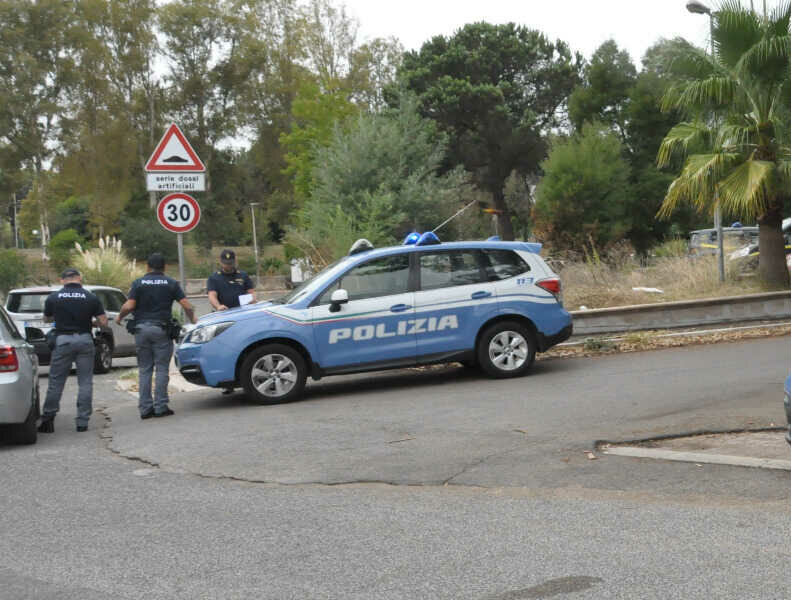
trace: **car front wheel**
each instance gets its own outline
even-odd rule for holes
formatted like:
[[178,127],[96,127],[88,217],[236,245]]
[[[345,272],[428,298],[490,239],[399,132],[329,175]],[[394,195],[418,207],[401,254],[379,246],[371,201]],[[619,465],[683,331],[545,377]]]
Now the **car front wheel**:
[[97,374],[104,374],[110,372],[112,365],[112,346],[106,337],[102,336],[95,339],[95,350],[94,373]]
[[240,373],[242,386],[250,399],[260,404],[275,404],[289,402],[299,397],[305,386],[307,375],[307,369],[303,357],[295,350],[288,346],[280,344],[268,344],[254,350],[243,362]]
[[534,336],[527,328],[516,322],[500,322],[488,327],[480,337],[477,350],[478,362],[483,370],[493,377],[500,378],[517,377],[525,374],[531,366],[535,358],[536,344]]

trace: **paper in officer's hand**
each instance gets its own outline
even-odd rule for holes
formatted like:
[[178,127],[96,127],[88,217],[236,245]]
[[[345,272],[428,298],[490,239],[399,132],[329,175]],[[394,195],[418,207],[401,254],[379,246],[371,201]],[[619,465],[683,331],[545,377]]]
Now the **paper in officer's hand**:
[[243,306],[249,304],[254,301],[254,298],[252,294],[244,294],[239,296],[239,302],[240,306]]

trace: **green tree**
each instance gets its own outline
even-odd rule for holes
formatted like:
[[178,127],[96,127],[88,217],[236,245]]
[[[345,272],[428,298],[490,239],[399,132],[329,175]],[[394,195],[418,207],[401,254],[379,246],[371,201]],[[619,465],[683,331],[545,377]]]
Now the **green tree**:
[[667,66],[681,80],[667,92],[665,106],[685,112],[691,118],[671,129],[663,142],[658,157],[659,166],[669,166],[677,156],[685,159],[682,171],[669,188],[660,214],[667,216],[682,202],[688,201],[703,209],[709,209],[718,200],[725,212],[739,215],[746,220],[758,219],[760,244],[759,275],[770,287],[787,287],[789,283],[781,225],[785,200],[791,181],[791,153],[784,143],[789,125],[788,105],[791,100],[791,37],[789,33],[791,6],[785,1],[770,13],[761,15],[733,0],[721,2],[712,16],[714,54],[679,40]]
[[28,268],[22,255],[15,250],[10,249],[0,250],[0,292],[5,294],[10,290],[22,284],[24,281]]
[[476,184],[491,193],[495,207],[503,212],[499,217],[500,231],[504,239],[513,239],[513,228],[504,195],[505,180],[515,170],[522,174],[536,173],[546,151],[545,134],[559,124],[559,115],[570,92],[578,82],[582,59],[580,55],[572,55],[564,42],[551,43],[542,33],[512,24],[496,25],[476,23],[467,25],[448,38],[437,36],[423,45],[419,52],[406,52],[399,73],[409,88],[419,95],[423,115],[433,118],[449,136],[447,166],[462,165],[472,173]]
[[569,118],[576,130],[580,131],[584,123],[600,122],[610,125],[625,139],[626,135],[625,109],[630,98],[630,92],[637,79],[636,70],[627,52],[619,49],[614,40],[608,40],[595,51],[590,62],[583,70],[583,81],[570,95],[568,103]]
[[624,156],[624,148],[617,134],[602,124],[586,124],[581,132],[567,139],[560,139],[553,146],[548,157],[542,164],[544,175],[536,190],[536,202],[533,213],[535,227],[541,238],[557,249],[579,251],[593,243],[597,251],[622,238],[631,226],[626,211],[632,191],[629,179],[629,166]]
[[463,175],[458,169],[440,176],[440,169],[445,152],[445,136],[439,133],[434,123],[421,117],[414,96],[403,92],[399,104],[401,108],[387,110],[380,114],[363,114],[349,124],[348,132],[337,128],[329,145],[318,150],[314,176],[315,180],[309,199],[296,215],[296,224],[286,239],[318,262],[327,262],[348,251],[348,240],[366,236],[374,244],[392,244],[412,230],[423,231],[434,228],[460,207],[459,199],[465,184]]
[[280,142],[288,151],[284,158],[288,166],[284,172],[292,178],[297,200],[300,202],[307,198],[313,185],[313,171],[318,150],[328,144],[336,126],[343,127],[344,122],[359,110],[348,100],[345,93],[339,90],[323,92],[317,83],[303,85],[292,105],[293,122],[289,133],[281,135]]

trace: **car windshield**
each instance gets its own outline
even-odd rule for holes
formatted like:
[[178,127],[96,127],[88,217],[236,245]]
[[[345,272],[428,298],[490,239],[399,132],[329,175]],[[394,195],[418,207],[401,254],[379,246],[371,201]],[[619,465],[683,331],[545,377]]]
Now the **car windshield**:
[[42,313],[44,309],[44,303],[50,292],[39,292],[37,293],[13,293],[9,295],[6,308],[10,313]]
[[340,266],[350,257],[344,256],[329,265],[315,276],[303,282],[299,285],[287,295],[273,300],[273,302],[280,304],[291,304],[298,301],[315,289],[322,286],[338,272]]

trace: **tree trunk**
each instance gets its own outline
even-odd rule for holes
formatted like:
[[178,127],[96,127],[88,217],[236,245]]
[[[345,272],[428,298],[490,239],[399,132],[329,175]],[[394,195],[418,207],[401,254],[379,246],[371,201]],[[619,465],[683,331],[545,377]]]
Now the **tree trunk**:
[[789,271],[786,263],[785,248],[785,242],[782,231],[782,211],[783,205],[782,201],[776,201],[767,212],[758,219],[759,229],[759,275],[762,281],[771,289],[787,289],[789,285]]
[[501,184],[498,191],[493,192],[493,202],[497,210],[502,211],[497,215],[498,227],[498,232],[501,239],[506,241],[510,241],[514,240],[514,233],[509,212],[506,203],[502,187],[504,187]]

